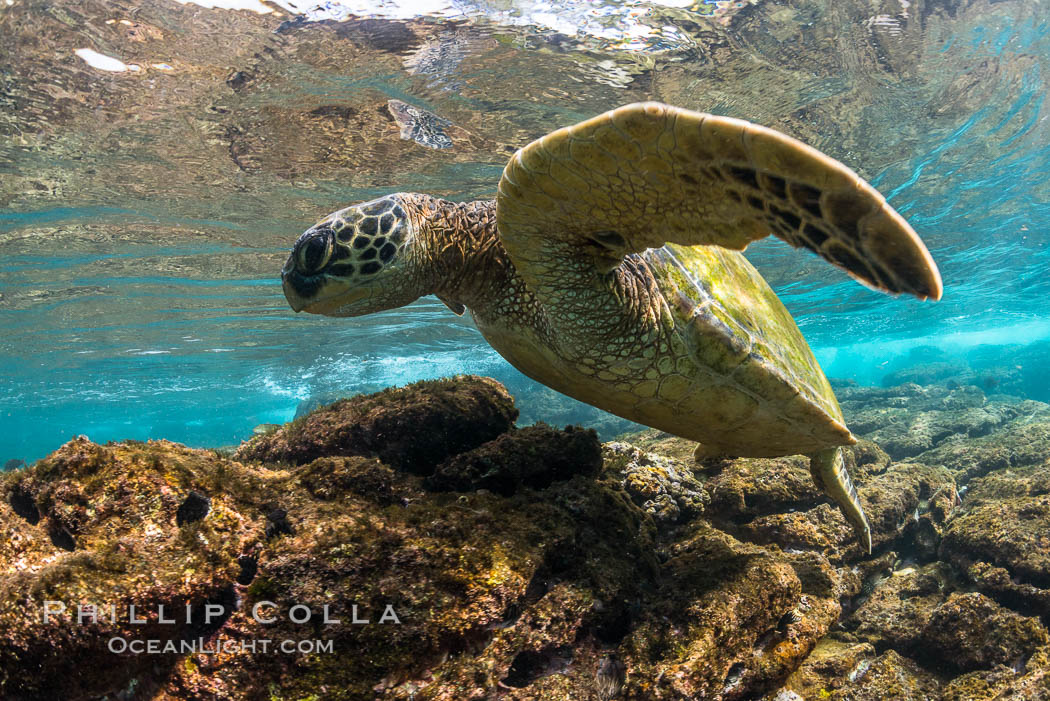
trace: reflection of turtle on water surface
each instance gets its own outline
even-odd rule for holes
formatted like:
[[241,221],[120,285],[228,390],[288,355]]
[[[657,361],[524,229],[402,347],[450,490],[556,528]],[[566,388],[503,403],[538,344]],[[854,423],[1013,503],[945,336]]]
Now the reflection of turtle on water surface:
[[840,163],[787,136],[746,122],[649,103],[626,106],[545,136],[517,152],[505,168],[496,200],[456,204],[420,194],[396,194],[336,212],[300,236],[282,273],[285,293],[293,309],[334,316],[356,316],[400,306],[433,293],[458,314],[469,308],[483,337],[519,370],[554,389],[618,415],[701,443],[696,454],[754,457],[809,454],[815,483],[837,502],[870,551],[870,529],[844,465],[840,446],[855,443],[829,384],[789,312],[739,250],[771,232],[796,247],[806,247],[874,289],[937,299],[941,293],[941,279],[927,250],[909,226],[873,188]]
[[392,99],[387,102],[388,110],[399,126],[401,138],[407,140],[412,140],[426,147],[437,149],[451,148],[453,144],[445,129],[452,124],[447,120],[441,118],[430,112],[416,107],[399,100]]

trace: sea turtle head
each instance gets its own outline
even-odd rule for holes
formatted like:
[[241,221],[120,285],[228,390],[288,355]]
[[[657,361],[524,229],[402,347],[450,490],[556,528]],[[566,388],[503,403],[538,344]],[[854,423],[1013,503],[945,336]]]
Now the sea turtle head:
[[390,195],[337,211],[303,233],[298,239],[281,273],[284,293],[293,310],[333,316],[357,316],[402,306],[427,293],[421,286],[422,275],[418,271],[420,256],[416,255],[416,230],[399,195]]

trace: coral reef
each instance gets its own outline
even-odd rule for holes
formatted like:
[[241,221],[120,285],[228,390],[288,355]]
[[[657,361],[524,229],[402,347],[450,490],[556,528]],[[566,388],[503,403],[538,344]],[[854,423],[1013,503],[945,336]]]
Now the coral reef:
[[[977,388],[855,388],[844,393],[867,436],[846,453],[873,528],[875,554],[862,553],[842,516],[815,491],[802,458],[709,460],[695,465],[688,442],[649,430],[602,446],[591,429],[516,426],[513,400],[494,380],[465,376],[342,400],[250,440],[233,453],[191,449],[164,441],[99,445],[78,437],[38,463],[3,474],[0,491],[0,698],[316,699],[735,699],[1038,698],[1048,690],[1050,417],[1044,404],[986,400]],[[976,406],[1002,418],[982,437],[958,430],[903,461],[895,460],[870,438],[894,424],[969,426]],[[131,648],[150,639],[162,652],[144,655]]]

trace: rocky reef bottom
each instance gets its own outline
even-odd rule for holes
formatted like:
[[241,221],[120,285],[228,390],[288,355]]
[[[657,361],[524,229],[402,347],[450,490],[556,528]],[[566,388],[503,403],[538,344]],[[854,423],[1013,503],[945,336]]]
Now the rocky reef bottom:
[[0,699],[42,699],[642,699],[1050,699],[1050,407],[965,387],[838,387],[848,422],[864,440],[849,450],[848,462],[871,522],[875,552],[862,552],[844,518],[812,486],[804,458],[691,461],[691,443],[651,431],[602,445],[592,430],[535,425],[516,429],[517,410],[503,386],[484,377],[457,377],[338,401],[228,452],[192,449],[164,441],[97,444],[78,437],[37,463],[0,476]]

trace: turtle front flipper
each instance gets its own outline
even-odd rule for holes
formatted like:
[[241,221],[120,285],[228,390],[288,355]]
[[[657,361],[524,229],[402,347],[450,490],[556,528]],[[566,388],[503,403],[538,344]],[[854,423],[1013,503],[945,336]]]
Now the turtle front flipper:
[[862,545],[870,555],[872,548],[872,544],[870,527],[854,486],[846,468],[841,448],[833,448],[810,455],[810,468],[811,474],[818,488],[837,503],[843,514],[853,527]]
[[516,152],[504,170],[497,199],[497,221],[501,240],[521,274],[539,291],[563,288],[566,267],[551,261],[569,259],[589,261],[604,274],[630,254],[672,243],[684,245],[715,245],[736,250],[771,233],[796,247],[808,248],[868,286],[891,293],[907,292],[921,298],[940,298],[942,282],[933,258],[913,230],[874,188],[843,164],[786,135],[742,120],[694,112],[656,103],[638,103],[623,107],[551,133]]

